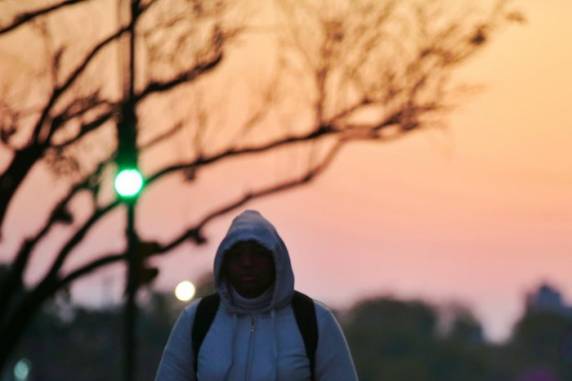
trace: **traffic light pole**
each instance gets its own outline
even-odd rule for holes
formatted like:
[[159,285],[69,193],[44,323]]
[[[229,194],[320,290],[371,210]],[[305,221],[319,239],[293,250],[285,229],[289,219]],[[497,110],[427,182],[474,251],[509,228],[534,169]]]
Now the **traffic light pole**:
[[139,276],[141,265],[141,259],[136,250],[138,243],[138,238],[135,228],[135,218],[136,200],[127,203],[127,220],[126,233],[128,241],[128,251],[127,288],[126,286],[127,297],[124,314],[124,322],[125,368],[124,381],[132,381],[136,380],[136,370],[137,348],[136,335],[137,313],[138,315],[136,299],[140,281]]
[[[127,13],[130,27],[127,35],[128,49],[120,45],[120,58],[123,53],[123,60],[121,68],[121,74],[123,78],[123,95],[124,101],[117,127],[118,148],[116,161],[120,170],[126,167],[137,169],[138,155],[136,144],[137,126],[136,103],[134,94],[136,73],[135,58],[136,25],[139,11],[140,0],[119,0],[120,15]],[[140,271],[142,267],[142,261],[137,250],[139,238],[136,232],[135,221],[136,208],[139,194],[124,199],[127,211],[126,231],[127,245],[127,255],[126,298],[124,316],[124,381],[136,381],[136,365],[138,344],[136,338],[137,319],[138,315],[137,296],[140,283]],[[119,20],[122,26],[123,20]]]

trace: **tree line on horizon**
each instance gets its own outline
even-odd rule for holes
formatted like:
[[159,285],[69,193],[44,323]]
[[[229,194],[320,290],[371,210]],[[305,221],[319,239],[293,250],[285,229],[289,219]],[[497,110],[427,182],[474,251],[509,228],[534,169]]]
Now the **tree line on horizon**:
[[[336,311],[352,352],[360,381],[460,381],[566,381],[572,379],[572,315],[528,304],[523,315],[518,319],[509,338],[501,343],[492,343],[485,339],[482,326],[469,309],[457,304],[445,310],[423,301],[405,301],[386,296],[380,296],[360,301],[346,311]],[[15,352],[0,381],[16,381],[12,373],[16,364],[24,359],[30,367],[29,381],[63,381],[80,379],[84,381],[121,381],[121,305],[110,305],[98,308],[81,306],[62,295],[46,306],[35,320]],[[138,329],[140,333],[138,371],[139,381],[153,381],[164,346],[174,322],[186,304],[177,300],[173,294],[148,289],[141,301],[142,311]],[[213,291],[212,284],[204,283],[198,288],[197,298]]]

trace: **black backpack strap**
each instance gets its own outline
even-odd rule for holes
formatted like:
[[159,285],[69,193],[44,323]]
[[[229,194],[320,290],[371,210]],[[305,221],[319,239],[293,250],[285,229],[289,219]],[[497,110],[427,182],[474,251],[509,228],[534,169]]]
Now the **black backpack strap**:
[[318,328],[315,308],[313,299],[301,292],[295,291],[292,300],[292,306],[296,321],[304,342],[306,353],[310,363],[311,381],[315,380],[315,357],[318,340]]
[[198,371],[197,367],[198,363],[198,354],[203,341],[216,315],[220,301],[219,295],[215,293],[202,298],[197,307],[192,327],[191,336],[192,334],[193,364],[195,375]]

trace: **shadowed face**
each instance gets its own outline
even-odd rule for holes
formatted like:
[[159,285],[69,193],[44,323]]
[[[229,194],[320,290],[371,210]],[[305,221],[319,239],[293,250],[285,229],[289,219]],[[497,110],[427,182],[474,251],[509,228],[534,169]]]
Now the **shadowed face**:
[[273,257],[271,252],[259,244],[254,241],[244,241],[234,244],[225,254],[222,268],[223,276],[241,296],[248,298],[253,298],[260,295],[271,286],[275,279],[275,270]]

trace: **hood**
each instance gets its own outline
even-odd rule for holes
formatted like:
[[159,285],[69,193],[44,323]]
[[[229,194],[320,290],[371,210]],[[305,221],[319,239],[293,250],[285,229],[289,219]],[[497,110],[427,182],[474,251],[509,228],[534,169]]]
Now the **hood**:
[[230,310],[234,312],[244,313],[253,311],[247,311],[233,303],[229,287],[221,276],[222,264],[226,253],[236,242],[251,240],[255,241],[270,251],[273,255],[276,277],[270,303],[258,312],[273,310],[287,305],[291,300],[294,290],[294,276],[287,248],[273,225],[256,210],[246,210],[234,218],[228,231],[217,250],[214,263],[215,286],[223,304]]

